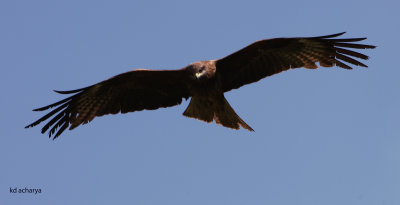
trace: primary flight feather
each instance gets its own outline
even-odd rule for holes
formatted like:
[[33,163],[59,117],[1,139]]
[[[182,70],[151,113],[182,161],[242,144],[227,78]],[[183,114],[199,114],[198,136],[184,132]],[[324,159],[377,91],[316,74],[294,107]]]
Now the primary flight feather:
[[376,46],[353,43],[367,39],[365,38],[353,38],[341,39],[333,38],[343,34],[345,32],[331,35],[305,38],[280,38],[261,40],[221,59],[195,62],[179,70],[155,70],[139,69],[120,74],[109,79],[81,89],[66,91],[54,91],[61,94],[74,94],[60,101],[33,111],[41,111],[53,108],[53,110],[25,128],[33,127],[50,118],[52,119],[40,130],[44,133],[49,130],[49,137],[57,138],[66,128],[73,129],[80,125],[92,121],[95,117],[110,114],[124,113],[145,110],[152,110],[164,107],[170,107],[180,104],[183,98],[187,99],[191,96],[191,101],[182,115],[208,122],[216,121],[217,124],[234,129],[244,128],[253,131],[235,112],[224,97],[223,93],[257,81],[268,76],[293,68],[304,68],[314,69],[318,68],[317,63],[323,67],[331,67],[335,65],[347,69],[352,69],[351,65],[368,67],[356,59],[368,60],[368,56],[349,49],[372,49]]

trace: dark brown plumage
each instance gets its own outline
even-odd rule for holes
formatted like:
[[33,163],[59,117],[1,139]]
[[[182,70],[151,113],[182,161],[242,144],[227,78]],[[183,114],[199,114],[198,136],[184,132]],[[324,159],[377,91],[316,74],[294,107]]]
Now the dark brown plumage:
[[321,67],[330,67],[335,65],[347,69],[352,69],[347,63],[359,66],[368,67],[355,59],[367,60],[368,56],[348,49],[348,48],[363,49],[374,48],[376,46],[352,43],[366,39],[365,38],[332,39],[345,33],[337,33],[332,35],[307,38],[278,38],[258,41],[228,56],[218,60],[200,61],[191,64],[181,70],[153,70],[139,69],[120,74],[109,79],[85,88],[69,91],[55,91],[61,94],[73,94],[72,96],[50,105],[33,110],[42,111],[51,108],[55,109],[25,128],[33,127],[46,120],[53,117],[42,129],[43,134],[49,129],[49,138],[55,133],[53,140],[57,138],[66,128],[73,129],[78,126],[90,122],[94,117],[109,114],[125,113],[143,110],[151,110],[178,105],[182,102],[182,98],[191,98],[189,105],[182,115],[208,122],[216,121],[217,124],[234,129],[244,128],[253,131],[235,112],[224,97],[224,92],[232,90],[274,74],[293,68],[305,67],[311,69],[317,69],[317,61]]

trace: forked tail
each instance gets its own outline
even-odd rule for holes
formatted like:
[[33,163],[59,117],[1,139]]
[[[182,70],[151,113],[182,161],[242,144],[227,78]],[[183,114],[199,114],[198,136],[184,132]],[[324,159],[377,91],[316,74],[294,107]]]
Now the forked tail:
[[229,104],[223,95],[216,96],[207,96],[205,97],[193,96],[187,108],[183,114],[185,116],[201,120],[209,123],[215,120],[217,124],[230,128],[235,129],[239,129],[242,127],[250,131],[255,131],[251,127],[244,122],[235,112]]

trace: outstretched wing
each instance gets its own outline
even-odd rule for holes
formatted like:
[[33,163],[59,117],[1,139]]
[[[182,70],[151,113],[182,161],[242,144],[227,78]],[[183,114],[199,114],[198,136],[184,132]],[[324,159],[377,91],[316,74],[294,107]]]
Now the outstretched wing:
[[217,60],[216,65],[216,72],[220,75],[224,92],[235,89],[247,84],[255,82],[265,77],[293,68],[298,68],[303,67],[311,69],[315,69],[319,67],[314,63],[319,62],[319,66],[330,67],[335,65],[347,69],[352,69],[347,63],[359,66],[368,67],[354,58],[369,59],[366,55],[347,49],[348,48],[362,49],[375,48],[375,46],[352,43],[348,42],[355,42],[364,40],[365,38],[331,39],[343,34],[345,32],[331,35],[307,38],[278,38],[258,41],[224,58]]
[[66,128],[73,129],[78,126],[90,122],[94,117],[109,114],[125,113],[130,112],[144,110],[144,109],[151,110],[163,107],[168,107],[180,104],[183,98],[189,98],[186,81],[186,73],[184,69],[178,70],[150,70],[138,69],[115,76],[109,79],[85,88],[69,91],[55,91],[61,94],[74,94],[74,95],[60,101],[44,107],[33,110],[36,111],[42,111],[50,108],[54,108],[53,110],[38,120],[27,126],[25,128],[33,127],[46,120],[53,117],[42,129],[42,133],[45,133],[50,127],[49,138],[58,130],[54,137],[55,140]]

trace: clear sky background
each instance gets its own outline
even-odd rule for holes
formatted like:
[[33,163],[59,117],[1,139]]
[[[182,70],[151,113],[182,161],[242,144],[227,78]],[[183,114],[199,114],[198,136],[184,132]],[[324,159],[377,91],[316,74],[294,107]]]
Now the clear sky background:
[[[396,205],[400,204],[400,87],[399,46],[400,26],[399,1],[338,0],[334,1],[207,1],[46,1],[0,1],[0,63],[1,73],[0,204],[92,204],[189,205],[251,204],[298,205]],[[328,35],[344,31],[349,32],[343,37],[369,37],[364,43],[378,45],[378,49],[362,51],[372,58],[365,62],[370,68],[356,68],[350,71],[338,68],[324,68],[316,70],[299,69],[281,73],[258,82],[227,93],[226,97],[234,109],[256,131],[233,130],[181,116],[189,101],[172,108],[95,118],[91,123],[66,132],[54,141],[39,132],[41,127],[23,128],[46,113],[30,111],[66,97],[51,91],[81,88],[135,68],[161,69],[179,69],[194,61],[221,58],[257,40],[266,38]],[[11,194],[8,189],[15,188],[41,188],[42,194]]]

